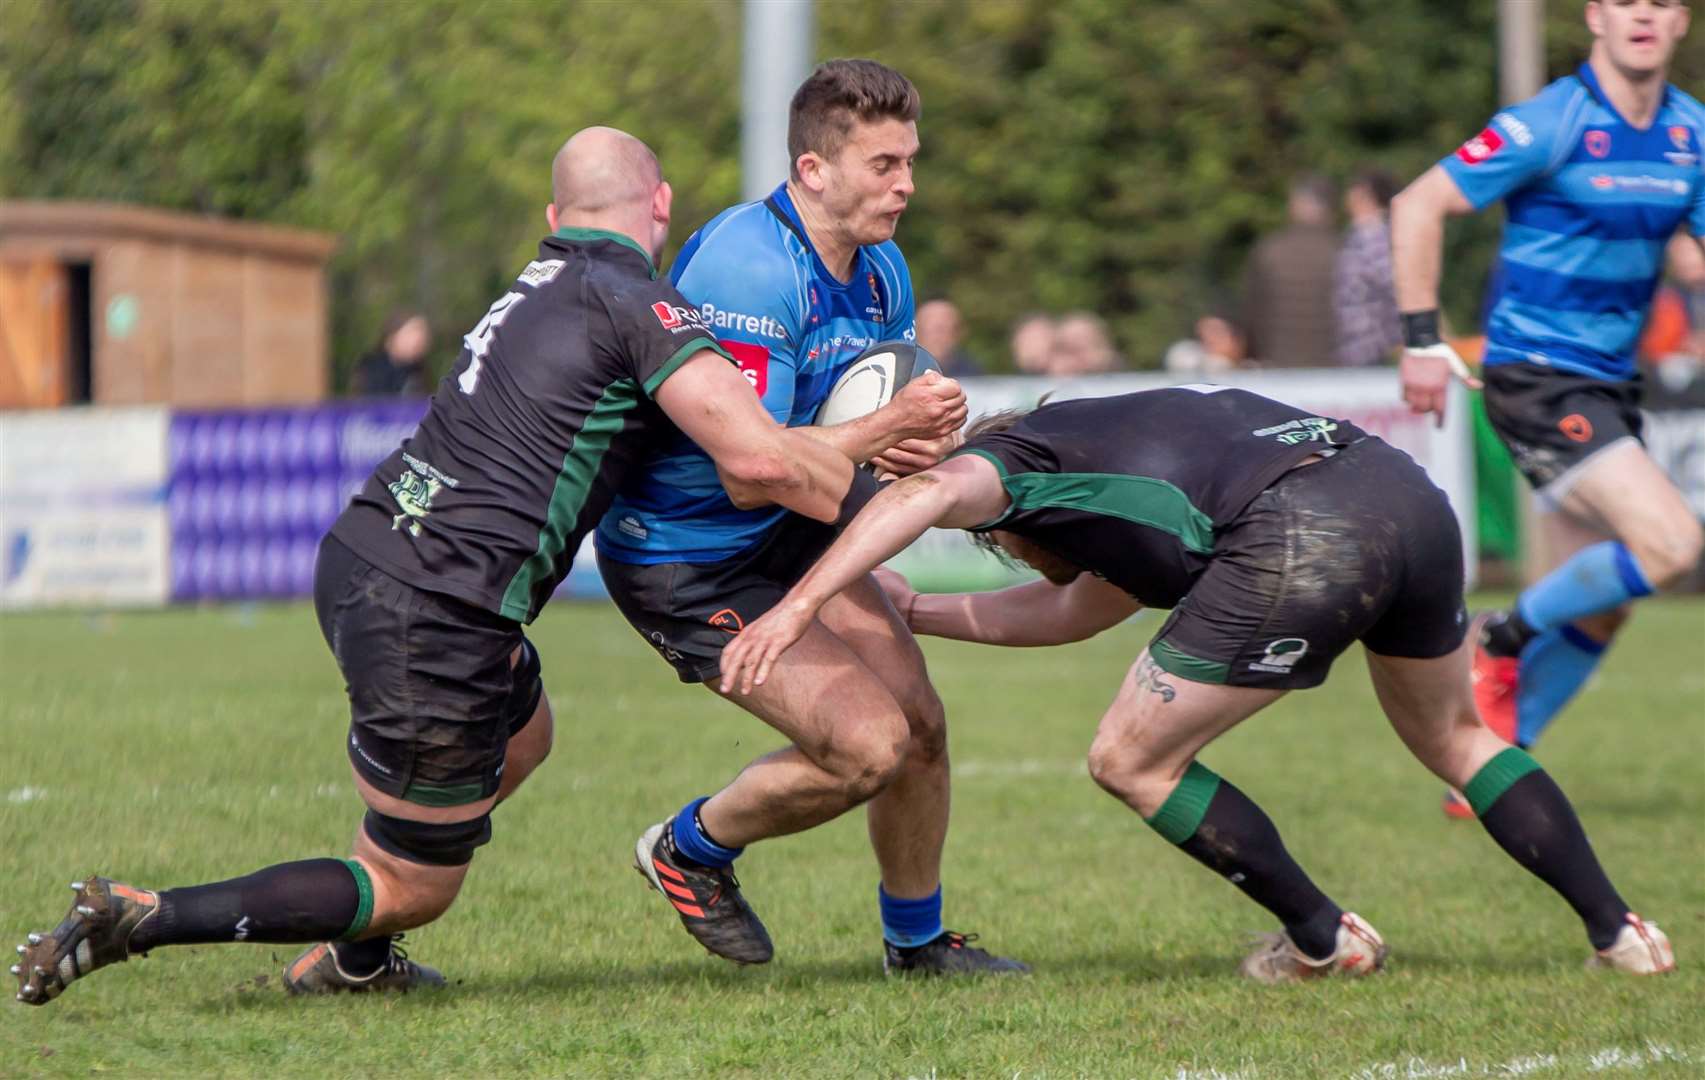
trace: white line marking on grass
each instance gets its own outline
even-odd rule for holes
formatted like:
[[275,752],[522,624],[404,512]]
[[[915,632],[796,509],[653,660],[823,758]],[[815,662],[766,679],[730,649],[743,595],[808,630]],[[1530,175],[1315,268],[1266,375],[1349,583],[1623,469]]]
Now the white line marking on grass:
[[9,804],[17,805],[39,800],[45,798],[47,794],[47,789],[30,786],[25,786],[7,793],[6,800]]
[[1561,1055],[1554,1053],[1528,1054],[1499,1063],[1471,1064],[1464,1057],[1448,1063],[1432,1063],[1419,1058],[1369,1065],[1350,1073],[1351,1080],[1434,1080],[1451,1077],[1521,1077],[1559,1073],[1577,1075],[1584,1071],[1593,1073],[1639,1071],[1650,1065],[1672,1062],[1685,1064],[1700,1060],[1700,1052],[1649,1041],[1642,1049],[1611,1047],[1583,1054]]

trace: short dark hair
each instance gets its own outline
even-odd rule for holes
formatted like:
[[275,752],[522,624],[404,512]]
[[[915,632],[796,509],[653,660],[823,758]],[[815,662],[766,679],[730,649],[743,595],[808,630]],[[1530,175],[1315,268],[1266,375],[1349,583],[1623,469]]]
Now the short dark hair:
[[916,121],[921,113],[921,99],[916,88],[903,74],[875,61],[864,59],[832,59],[819,65],[792,96],[787,139],[791,176],[797,179],[797,161],[804,153],[813,152],[832,159],[845,144],[852,130],[854,120],[865,122],[891,118],[906,122]]

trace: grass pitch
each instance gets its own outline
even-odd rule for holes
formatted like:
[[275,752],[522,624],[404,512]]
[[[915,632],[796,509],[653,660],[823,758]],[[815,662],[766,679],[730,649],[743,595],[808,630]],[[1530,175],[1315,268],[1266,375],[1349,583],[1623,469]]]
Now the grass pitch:
[[[1014,652],[928,641],[932,670],[949,708],[956,800],[945,873],[948,923],[1035,965],[1031,978],[956,983],[885,980],[881,974],[874,869],[859,812],[803,836],[760,844],[741,862],[742,882],[779,946],[775,962],[743,971],[703,953],[629,867],[633,837],[694,794],[709,792],[777,738],[757,722],[675,679],[611,608],[558,605],[534,628],[559,722],[555,754],[497,819],[459,903],[441,923],[410,934],[413,955],[446,971],[451,991],[403,998],[289,1000],[278,985],[292,948],[239,945],[166,950],[92,976],[48,1007],[0,1006],[0,1075],[571,1075],[1279,1077],[1705,1076],[1705,602],[1647,602],[1595,683],[1541,744],[1539,756],[1573,798],[1620,890],[1671,933],[1682,969],[1666,979],[1635,980],[1582,971],[1587,942],[1566,905],[1504,857],[1476,825],[1438,814],[1439,785],[1407,756],[1376,710],[1359,655],[1344,657],[1326,688],[1291,696],[1212,747],[1203,759],[1266,806],[1298,858],[1339,902],[1371,919],[1394,947],[1389,975],[1359,982],[1260,989],[1234,977],[1245,931],[1272,929],[1264,912],[1165,843],[1090,782],[1081,763],[1095,724],[1129,662],[1157,624],[1151,615],[1080,646]],[[96,871],[155,888],[205,881],[286,859],[341,853],[360,814],[341,748],[347,718],[338,677],[306,606],[133,614],[12,616],[0,621],[0,930],[6,945],[62,916],[71,879]]]

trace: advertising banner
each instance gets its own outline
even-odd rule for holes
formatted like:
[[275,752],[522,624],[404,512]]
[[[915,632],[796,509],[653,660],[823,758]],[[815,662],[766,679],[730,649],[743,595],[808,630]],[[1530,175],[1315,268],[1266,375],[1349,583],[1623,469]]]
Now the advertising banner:
[[175,413],[171,419],[169,443],[170,478],[168,508],[171,533],[170,597],[174,601],[295,598],[311,595],[317,544],[370,472],[412,432],[426,409],[426,400],[388,400],[336,403],[313,407]]
[[168,557],[166,435],[168,419],[164,408],[85,408],[0,414],[0,608],[154,605],[164,604],[168,594]]

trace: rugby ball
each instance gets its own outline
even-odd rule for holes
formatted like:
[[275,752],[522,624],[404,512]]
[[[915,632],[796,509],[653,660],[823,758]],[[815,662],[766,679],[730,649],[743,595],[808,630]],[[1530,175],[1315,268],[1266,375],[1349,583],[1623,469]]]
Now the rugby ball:
[[903,385],[927,371],[940,371],[940,366],[930,353],[914,344],[902,341],[885,341],[872,346],[859,355],[836,381],[817,413],[815,425],[830,426],[847,422],[869,414],[887,404]]

